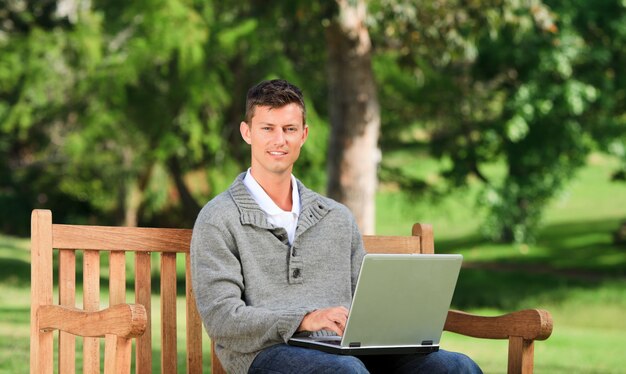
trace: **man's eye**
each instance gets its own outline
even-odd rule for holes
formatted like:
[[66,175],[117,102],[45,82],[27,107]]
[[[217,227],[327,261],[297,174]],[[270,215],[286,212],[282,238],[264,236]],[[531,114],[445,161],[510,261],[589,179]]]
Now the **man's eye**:
[[298,130],[294,127],[289,127],[285,130],[288,132],[294,132]]
[[266,131],[270,131],[272,129],[269,127],[262,127],[262,130]]

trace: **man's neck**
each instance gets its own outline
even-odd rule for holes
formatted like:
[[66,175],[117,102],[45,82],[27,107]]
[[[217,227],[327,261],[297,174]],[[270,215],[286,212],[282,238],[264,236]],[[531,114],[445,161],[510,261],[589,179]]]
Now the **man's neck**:
[[278,207],[285,211],[291,211],[293,205],[292,196],[291,173],[277,174],[267,174],[255,172],[255,170],[251,169],[251,174],[257,182]]

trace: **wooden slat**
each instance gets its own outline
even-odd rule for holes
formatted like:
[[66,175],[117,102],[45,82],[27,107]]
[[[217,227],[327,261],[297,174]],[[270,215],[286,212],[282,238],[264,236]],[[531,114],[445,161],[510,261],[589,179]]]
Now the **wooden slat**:
[[201,319],[196,307],[195,296],[192,288],[191,275],[190,254],[185,254],[186,272],[186,335],[187,365],[187,373],[202,373],[202,326]]
[[81,225],[66,225],[54,224],[53,247],[61,249],[70,249],[75,248],[120,251],[149,252],[189,252],[191,236],[191,229],[168,229],[125,227],[91,226]]
[[534,342],[531,340],[527,340],[521,337],[515,336],[511,336],[509,340],[508,367],[508,374],[529,374],[533,373],[534,359]]
[[162,315],[161,328],[162,350],[161,359],[161,366],[163,374],[177,373],[177,346],[176,337],[177,333],[176,322],[176,253],[161,253],[161,311]]
[[110,305],[112,306],[117,304],[126,303],[126,270],[125,253],[120,251],[115,251],[110,253],[109,270],[109,291]]
[[151,264],[150,253],[142,252],[137,252],[135,256],[135,302],[145,307],[147,318],[147,326],[144,334],[137,338],[136,351],[136,374],[152,374],[152,350],[151,319]]
[[434,234],[432,225],[428,224],[423,224],[417,223],[412,226],[412,235],[420,238],[420,247],[421,253],[426,254],[435,254],[434,243]]
[[50,211],[44,210],[33,210],[31,218],[31,335],[30,374],[47,374],[53,372],[53,332],[41,332],[38,328],[37,312],[40,306],[52,304],[53,273],[52,236],[52,216]]
[[[100,252],[89,250],[84,252],[83,265],[83,296],[84,310],[89,311],[97,311],[100,307]],[[98,338],[84,338],[83,353],[83,373],[88,374],[93,374],[100,373],[100,351]]]
[[365,249],[368,253],[420,253],[420,238],[412,236],[363,236],[363,240]]
[[[76,284],[75,275],[76,271],[75,252],[72,250],[59,250],[59,305],[75,308],[75,292]],[[74,335],[63,331],[59,333],[59,373],[75,373],[75,356],[76,351],[75,344],[76,339]]]
[[[125,284],[126,280],[125,253],[120,251],[112,251],[109,256],[109,304],[112,306],[125,303]],[[118,350],[128,348],[132,348],[124,341],[120,341],[120,338],[114,335],[107,335],[105,342],[105,373],[114,373],[118,364],[115,360],[118,355]],[[130,360],[130,351],[128,355]],[[118,342],[121,345],[118,347]],[[123,354],[121,357],[125,357]]]
[[147,321],[145,309],[142,305],[134,304],[117,304],[117,305],[98,311],[87,311],[73,307],[54,305],[41,306],[38,311],[38,328],[43,331],[49,331],[58,330],[65,331],[78,336],[91,337],[103,337],[108,334],[128,338],[132,338],[138,336],[143,333],[147,325]]

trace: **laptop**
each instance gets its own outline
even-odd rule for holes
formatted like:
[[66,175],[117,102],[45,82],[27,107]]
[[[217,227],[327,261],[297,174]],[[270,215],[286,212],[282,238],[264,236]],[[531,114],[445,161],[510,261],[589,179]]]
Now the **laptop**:
[[451,254],[366,254],[363,260],[347,323],[342,338],[327,331],[300,333],[295,335],[288,341],[289,345],[311,348],[331,353],[347,355],[414,354],[419,353],[426,354],[438,350],[441,336],[460,270],[463,255]]

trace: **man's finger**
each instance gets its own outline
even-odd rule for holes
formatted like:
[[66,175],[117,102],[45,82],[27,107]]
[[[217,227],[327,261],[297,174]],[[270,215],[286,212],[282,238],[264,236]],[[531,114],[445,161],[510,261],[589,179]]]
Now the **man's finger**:
[[344,335],[343,334],[344,328],[339,325],[340,324],[334,323],[332,323],[328,325],[327,328],[335,333],[340,336]]
[[334,320],[335,323],[342,326],[346,326],[345,325],[347,321],[347,317],[346,316],[338,315]]

